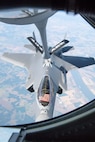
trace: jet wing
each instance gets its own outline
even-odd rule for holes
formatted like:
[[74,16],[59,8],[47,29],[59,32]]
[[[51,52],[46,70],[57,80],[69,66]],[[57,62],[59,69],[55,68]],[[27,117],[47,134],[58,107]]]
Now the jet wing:
[[27,68],[29,71],[30,65],[31,64],[34,62],[35,62],[35,55],[34,54],[20,53],[4,53],[2,57],[0,58],[2,59],[13,64],[18,66]]
[[27,89],[32,92],[33,92],[33,88],[32,88],[33,86],[35,90],[38,90],[34,87],[36,86],[38,87],[42,77],[43,73],[42,58],[40,57],[42,57],[40,53],[38,51],[37,54],[33,54],[21,53],[4,53],[2,57],[0,58],[15,65],[22,67],[27,68],[29,73],[29,77],[27,79],[26,85],[26,89]]
[[88,57],[90,58],[84,57],[71,56],[67,56],[61,55],[61,57],[55,56],[57,55],[52,55],[52,61],[55,65],[56,66],[60,68],[61,66],[67,70],[68,71],[74,68],[80,68],[95,64],[95,62],[94,58]]
[[62,57],[61,57],[64,61],[69,63],[79,68],[85,67],[91,65],[95,64],[95,59],[91,57],[84,57],[70,56],[66,56],[62,55]]

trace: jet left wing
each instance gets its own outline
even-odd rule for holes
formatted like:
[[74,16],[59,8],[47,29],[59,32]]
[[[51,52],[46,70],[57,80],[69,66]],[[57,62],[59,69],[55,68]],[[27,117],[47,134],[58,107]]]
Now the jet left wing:
[[55,63],[55,66],[60,67],[58,68],[62,67],[66,69],[68,71],[74,68],[80,68],[95,64],[95,62],[94,58],[88,57],[90,58],[84,57],[70,56],[66,56],[62,55],[59,57],[55,55],[52,55],[52,61],[54,65]]
[[[30,62],[32,64],[33,62],[35,62],[35,57],[34,54],[27,54],[27,53],[4,53],[3,56],[0,58],[4,60],[18,66],[17,66],[24,67],[28,69],[30,68]],[[32,63],[31,62],[32,62]]]
[[79,68],[85,67],[91,65],[95,64],[95,59],[91,57],[84,57],[70,56],[66,56],[62,55],[61,58],[65,61]]

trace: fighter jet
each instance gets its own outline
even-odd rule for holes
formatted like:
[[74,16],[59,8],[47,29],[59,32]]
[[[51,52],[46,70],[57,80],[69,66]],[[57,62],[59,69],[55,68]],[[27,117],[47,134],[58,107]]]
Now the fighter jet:
[[36,92],[37,96],[37,102],[40,109],[40,114],[36,120],[37,121],[48,119],[53,117],[53,113],[56,95],[56,93],[61,94],[67,89],[67,83],[66,74],[67,74],[69,70],[76,68],[80,68],[91,65],[95,64],[95,62],[94,58],[81,57],[73,56],[67,56],[62,53],[69,51],[74,47],[72,46],[63,46],[69,42],[69,41],[65,39],[63,40],[55,46],[47,49],[48,53],[49,56],[45,58],[44,53],[44,48],[32,37],[28,37],[29,40],[31,40],[32,46],[33,47],[29,50],[33,51],[33,53],[5,53],[2,55],[2,59],[21,67],[25,68],[28,70],[29,74],[25,88],[31,92]]
[[[66,74],[67,74],[69,70],[76,68],[80,68],[95,64],[95,62],[94,58],[81,57],[73,56],[68,56],[64,55],[64,53],[73,49],[73,46],[64,46],[69,42],[67,39],[63,39],[63,40],[53,47],[49,48],[47,44],[46,30],[46,26],[48,18],[56,12],[50,10],[43,13],[38,13],[33,16],[34,15],[29,14],[27,18],[31,17],[31,21],[36,25],[40,33],[42,41],[42,45],[39,44],[36,39],[34,34],[33,33],[34,37],[28,37],[27,39],[31,42],[31,46],[26,46],[30,49],[31,53],[5,53],[2,55],[2,59],[6,61],[16,65],[27,69],[29,73],[29,75],[26,82],[26,89],[30,91],[31,93],[34,92],[37,94],[36,100],[40,110],[39,116],[35,120],[38,121],[49,119],[53,117],[53,113],[55,104],[56,94],[62,94],[67,88],[67,83]],[[20,20],[14,19],[11,20],[15,22],[8,22],[7,19],[1,21],[6,22],[12,24],[26,24],[31,23],[29,20],[26,20],[23,18],[18,19]],[[44,14],[41,17],[40,14]],[[24,23],[24,19],[26,22]]]

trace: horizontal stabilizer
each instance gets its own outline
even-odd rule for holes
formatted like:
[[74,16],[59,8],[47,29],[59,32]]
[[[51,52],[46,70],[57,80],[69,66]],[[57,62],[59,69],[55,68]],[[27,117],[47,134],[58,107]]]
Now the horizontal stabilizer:
[[2,59],[8,62],[21,67],[25,67],[29,69],[30,68],[30,64],[33,57],[33,54],[21,53],[4,53],[1,58]]
[[57,51],[56,54],[58,56],[60,56],[62,53],[67,52],[74,49],[74,47],[72,46],[67,46],[65,47],[64,47]]
[[63,47],[61,51],[61,53],[67,52],[74,49],[74,47],[72,46],[65,46],[67,47]]
[[85,67],[91,65],[95,64],[95,62],[94,58],[90,57],[84,57],[70,56],[61,56],[62,59],[67,62],[79,68]]

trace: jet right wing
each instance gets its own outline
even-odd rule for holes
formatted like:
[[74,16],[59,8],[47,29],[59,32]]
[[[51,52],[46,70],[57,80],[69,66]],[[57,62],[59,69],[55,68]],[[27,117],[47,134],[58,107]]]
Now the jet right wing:
[[35,62],[35,54],[19,53],[4,53],[1,58],[2,59],[8,62],[18,66],[27,68],[29,71],[30,65],[31,64],[34,62]]

